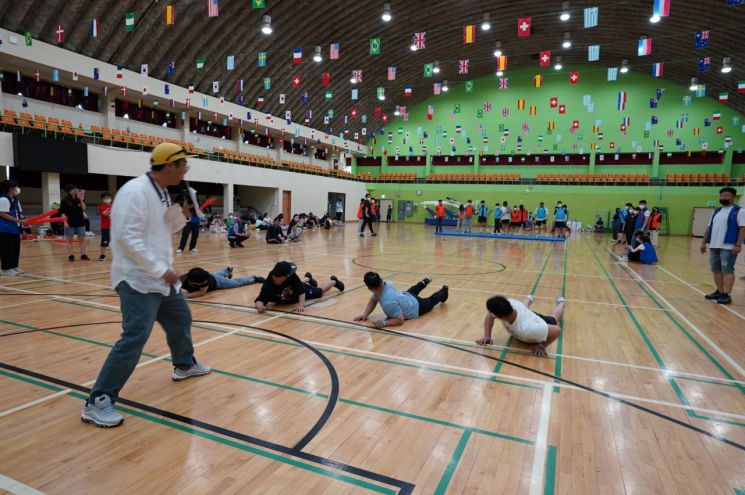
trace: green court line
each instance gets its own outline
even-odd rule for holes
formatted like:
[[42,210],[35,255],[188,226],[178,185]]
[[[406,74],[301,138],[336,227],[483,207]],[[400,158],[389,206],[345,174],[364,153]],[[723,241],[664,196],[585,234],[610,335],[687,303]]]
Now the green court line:
[[[530,295],[534,295],[538,287],[549,260],[550,260],[553,253],[553,251],[547,255],[543,265],[534,284],[531,289]],[[504,360],[508,353],[513,342],[513,337],[511,334],[500,354],[499,359]],[[498,361],[495,366],[493,370],[494,373],[499,373],[503,364],[503,361]],[[495,379],[497,377],[492,377]]]
[[[210,433],[152,415],[139,410],[118,405],[114,408],[130,415],[161,425],[225,445],[259,456],[344,482],[372,491],[388,495],[395,495],[398,491],[376,485],[369,482],[325,469],[275,453],[258,449],[249,445],[230,440]],[[41,387],[57,391],[61,391],[65,389],[34,379],[13,373],[0,370],[0,374],[14,379]],[[68,395],[84,401],[89,397],[76,391],[72,391]]]
[[434,493],[434,495],[443,495],[446,491],[464,451],[470,437],[471,433],[470,431],[464,431],[458,443],[449,463],[438,484]]
[[[478,432],[486,435],[511,441],[533,445],[532,440],[458,424],[405,412],[374,405],[349,399],[340,398],[339,402],[407,418],[462,430]],[[304,394],[309,396],[327,399],[329,395],[250,376],[213,368],[213,373],[251,382]],[[84,342],[94,345],[110,348],[113,345],[88,339],[83,339]],[[62,333],[56,331],[54,335],[79,341],[79,338]],[[33,327],[4,320],[0,320],[0,322],[32,329]],[[265,338],[257,338],[277,343],[283,342]],[[157,357],[157,355],[142,353],[149,357]],[[293,343],[292,347],[304,347]],[[171,362],[170,358],[165,358],[164,362]]]
[[734,488],[735,495],[745,495],[745,489],[742,489]]
[[[561,330],[557,340],[556,357],[554,373],[555,377],[560,377],[562,372],[562,359],[564,339],[564,321],[563,317],[559,324]],[[567,275],[568,253],[568,248],[565,248],[562,282],[562,297],[566,297],[566,281]],[[558,385],[553,388],[553,393],[560,393],[561,388]],[[557,385],[560,382],[556,379],[554,381]]]
[[549,445],[547,453],[545,477],[544,482],[544,495],[554,495],[555,491],[557,454],[557,447],[554,445]]

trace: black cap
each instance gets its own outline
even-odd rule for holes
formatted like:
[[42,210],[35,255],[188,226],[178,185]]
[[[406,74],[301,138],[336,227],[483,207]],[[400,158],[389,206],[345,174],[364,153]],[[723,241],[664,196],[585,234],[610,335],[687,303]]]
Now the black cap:
[[68,184],[64,186],[63,189],[65,192],[69,192],[74,189],[76,189],[76,186],[71,184]]
[[272,275],[277,276],[288,276],[296,272],[297,268],[295,264],[290,262],[285,261],[281,261],[276,263],[272,271]]

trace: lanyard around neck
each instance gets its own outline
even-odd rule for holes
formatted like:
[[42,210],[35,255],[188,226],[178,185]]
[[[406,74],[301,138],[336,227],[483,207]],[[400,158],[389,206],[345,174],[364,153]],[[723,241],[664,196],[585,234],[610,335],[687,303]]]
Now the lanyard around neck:
[[152,177],[149,172],[146,174],[151,184],[155,190],[161,202],[166,204],[167,208],[171,206],[171,202],[170,197],[167,191],[159,187],[159,186],[156,182]]

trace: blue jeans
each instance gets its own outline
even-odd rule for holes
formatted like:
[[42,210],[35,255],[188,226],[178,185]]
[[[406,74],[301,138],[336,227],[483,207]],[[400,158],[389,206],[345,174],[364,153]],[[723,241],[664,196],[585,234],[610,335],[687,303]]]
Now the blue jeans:
[[226,289],[235,288],[255,283],[255,279],[253,276],[231,279],[227,278],[228,272],[227,268],[216,272],[212,272],[211,275],[216,279],[216,289]]
[[734,268],[737,255],[735,255],[731,249],[709,248],[709,259],[711,271],[714,273],[725,273],[729,274],[734,273]]
[[124,280],[116,288],[119,295],[122,315],[122,335],[113,347],[104,363],[91,392],[89,401],[93,401],[96,397],[106,394],[114,401],[137,365],[155,322],[159,322],[165,331],[173,365],[182,369],[189,369],[194,363],[194,352],[190,328],[192,320],[191,312],[181,291],[177,292],[172,288],[169,297],[158,293],[149,293],[145,294],[135,291]]

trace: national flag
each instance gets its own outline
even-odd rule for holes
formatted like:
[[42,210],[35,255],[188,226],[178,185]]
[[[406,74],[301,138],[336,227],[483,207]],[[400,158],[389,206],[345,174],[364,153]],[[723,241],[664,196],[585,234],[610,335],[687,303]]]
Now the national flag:
[[558,104],[558,98],[556,97],[551,97],[550,100],[550,108],[557,108]]
[[578,120],[573,120],[572,124],[572,128],[577,129],[580,127],[580,121]]
[[558,106],[558,113],[561,114],[565,114],[566,112],[566,105],[564,104],[562,104]]
[[135,26],[135,13],[126,13],[125,16],[125,31],[127,32],[131,32],[134,30]]
[[149,71],[149,69],[148,64],[141,64],[141,75],[143,76],[147,76]]
[[175,14],[173,5],[168,5],[166,6],[165,7],[165,21],[167,25],[173,25],[174,23],[174,14]]
[[389,66],[387,72],[387,78],[390,82],[396,79],[396,66]]
[[643,56],[650,55],[652,48],[652,42],[651,38],[643,37],[638,40],[638,45],[637,56]]
[[580,78],[580,72],[576,71],[572,71],[574,72],[570,72],[569,79],[570,83],[572,84],[576,84],[579,82]]
[[465,25],[463,29],[463,41],[467,44],[471,44],[475,42],[476,30],[475,25]]
[[432,77],[433,75],[434,64],[432,63],[426,63],[425,62],[423,72],[424,70],[424,77],[427,78]]
[[212,92],[214,93],[218,93],[219,91],[219,81],[213,81],[212,86]]
[[624,117],[622,120],[622,124],[623,128],[622,130],[624,130],[630,126],[630,117]]
[[465,82],[465,92],[468,93],[473,93],[474,89],[474,82],[470,80]]
[[279,103],[281,104],[285,104],[286,99],[286,95],[284,94],[280,94],[279,97]]
[[417,50],[424,49],[426,46],[426,32],[418,32],[413,34],[413,44],[416,48]]
[[144,87],[143,87],[142,91],[142,95],[147,95],[149,94],[148,87],[146,86]]
[[355,81],[357,83],[361,83],[363,80],[363,74],[362,70],[353,70],[352,73],[352,77]]
[[533,106],[530,106],[529,113],[530,116],[535,116],[537,113],[537,108],[535,105],[531,105]]
[[662,77],[663,73],[664,63],[654,63],[652,66],[652,73],[653,77]]
[[263,9],[266,7],[265,2],[265,0],[251,0],[251,5],[252,9]]
[[598,61],[600,56],[600,45],[592,45],[588,46],[588,61]]
[[234,70],[235,66],[235,56],[233,55],[228,55],[226,58],[226,70],[230,71]]
[[381,100],[385,99],[385,88],[383,87],[377,87],[376,90],[376,97]]
[[608,68],[607,76],[607,80],[610,81],[616,81],[617,79],[618,70],[617,66],[612,68]]
[[620,110],[625,110],[627,102],[627,92],[625,91],[619,91],[617,97],[617,110],[622,111]]
[[91,19],[93,20],[90,20],[90,37],[95,38],[99,37],[98,36],[99,30],[100,24],[99,26],[99,21],[95,19]]
[[459,75],[463,75],[468,74],[469,70],[469,59],[461,59],[463,60],[459,60],[459,64],[458,73]]
[[170,88],[169,84],[164,84],[164,93],[165,95],[169,95],[170,93]]
[[78,79],[79,75],[77,71],[73,71],[72,74],[72,80],[74,81],[78,81]]
[[555,122],[553,121],[549,121],[548,124],[548,130],[553,131],[555,130]]
[[98,68],[94,68],[93,71],[93,79],[95,80],[99,80],[100,78],[100,72]]
[[196,72],[199,73],[204,69],[205,60],[204,57],[198,57],[196,61]]
[[486,102],[484,102],[484,111],[486,112],[490,112],[492,107],[491,103],[488,101]]
[[712,116],[714,121],[717,121],[721,119],[721,113],[719,112],[714,112]]
[[302,48],[296,48],[294,49],[293,50],[293,63],[296,64],[300,64],[302,61]]
[[340,44],[338,43],[331,43],[329,49],[329,59],[331,60],[335,60],[339,58],[340,48]]
[[535,75],[533,79],[534,87],[538,88],[542,87],[543,80],[543,76],[539,74],[537,75]]
[[270,90],[271,88],[271,77],[264,77],[263,80],[263,86],[264,90]]
[[332,100],[333,96],[333,95],[332,91],[328,90],[326,91],[325,92],[325,101],[329,102]]
[[670,6],[670,0],[654,0],[653,9],[653,16],[661,17],[665,17],[669,16]]
[[409,97],[412,96],[412,87],[410,84],[406,84],[404,88],[404,95],[405,97]]
[[653,114],[650,118],[650,121],[651,125],[657,125],[658,123],[658,117],[654,115]]
[[504,91],[508,90],[509,88],[509,78],[504,78],[504,77],[499,79],[499,87],[498,85],[499,90]]
[[379,37],[375,37],[377,38],[371,38],[369,41],[369,54],[372,55],[379,55],[381,52],[381,42]]
[[508,60],[506,55],[500,55],[497,59],[497,69],[498,71],[502,71],[507,70],[507,60]]
[[219,14],[219,0],[207,0],[208,8],[208,17],[217,17]]
[[429,120],[433,120],[434,114],[434,106],[432,105],[428,105],[427,110],[427,119]]
[[121,66],[117,66],[117,70],[116,77],[118,79],[122,79],[123,77],[123,67]]
[[699,136],[700,134],[700,128],[696,127],[697,128],[693,128],[693,135],[695,136]]
[[441,83],[434,83],[433,88],[433,94],[435,95],[439,95],[441,92]]
[[188,92],[189,94],[193,94],[195,91],[195,86],[193,82],[190,82],[188,86]]
[[517,109],[520,110],[524,110],[525,106],[525,100],[523,99],[518,99],[517,102]]
[[299,88],[301,83],[301,76],[298,74],[297,74],[293,76],[292,81],[292,87],[297,88]]
[[550,66],[551,58],[551,53],[550,49],[545,51],[540,51],[539,56],[539,64],[541,67],[545,67]]
[[257,102],[258,106],[263,106],[265,102],[265,100],[263,96],[259,96],[257,99]]
[[711,119],[707,118],[705,118],[704,121],[704,126],[706,127],[710,127],[711,125]]
[[650,98],[649,103],[649,108],[652,109],[657,108],[658,102],[659,101],[654,98]]
[[257,63],[258,67],[265,67],[267,62],[267,52],[259,52],[258,54],[258,58]]
[[699,31],[695,32],[694,48],[698,49],[709,48],[709,30]]
[[517,24],[518,36],[523,37],[530,36],[531,32],[531,17],[526,17],[522,18],[518,18]]
[[52,72],[52,81],[56,82],[59,81],[59,70],[55,69],[53,69]]
[[682,120],[676,120],[676,128],[683,128],[684,126],[684,124]]
[[745,93],[745,80],[740,80],[742,81],[738,81],[737,90],[738,93]]
[[170,61],[167,66],[167,74],[170,76],[175,74],[175,61]]
[[709,72],[711,67],[710,58],[711,57],[700,57],[698,63],[698,71],[701,72]]
[[63,43],[64,41],[64,29],[62,25],[57,25],[55,32],[56,34],[57,43]]
[[599,14],[599,8],[597,7],[584,8],[584,28],[590,28],[598,26]]
[[706,96],[706,85],[704,84],[699,84],[696,89],[695,93],[696,97],[701,97]]
[[330,73],[328,72],[323,72],[322,75],[322,85],[324,86],[328,86],[330,83]]
[[690,106],[691,102],[691,96],[689,95],[687,95],[682,97],[682,102],[683,106]]
[[351,99],[354,100],[358,100],[358,88],[357,90],[356,88],[351,90]]

